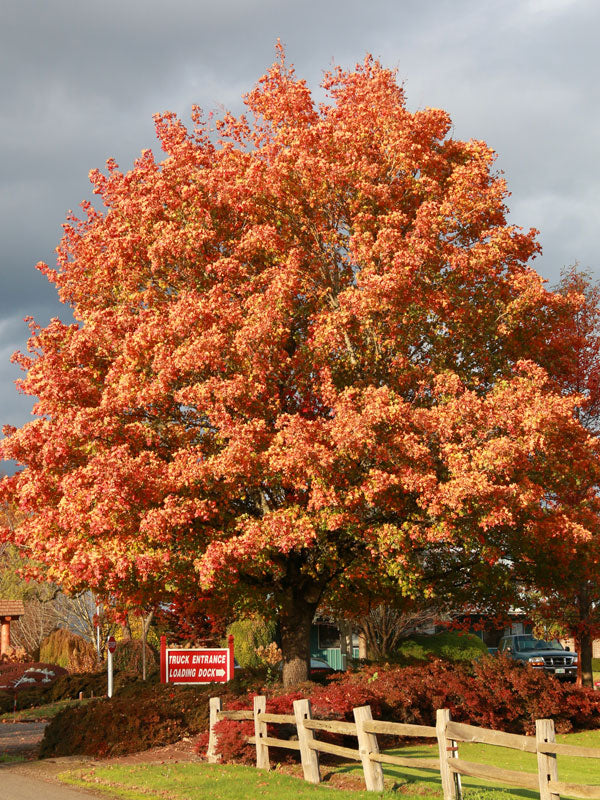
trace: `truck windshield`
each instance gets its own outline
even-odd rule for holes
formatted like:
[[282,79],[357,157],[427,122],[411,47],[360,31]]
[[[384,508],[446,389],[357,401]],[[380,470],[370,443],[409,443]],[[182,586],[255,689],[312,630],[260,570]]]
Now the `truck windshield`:
[[532,636],[515,636],[515,648],[517,652],[536,650],[564,650],[563,646],[557,640],[547,641],[537,639]]

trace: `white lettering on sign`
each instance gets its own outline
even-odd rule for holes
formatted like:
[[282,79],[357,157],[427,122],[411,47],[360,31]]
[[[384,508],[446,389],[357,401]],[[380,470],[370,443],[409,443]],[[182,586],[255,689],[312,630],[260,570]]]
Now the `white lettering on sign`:
[[194,654],[192,659],[192,663],[197,664],[225,664],[227,657],[227,652],[222,654]]
[[226,674],[224,669],[206,668],[175,668],[170,672],[171,677],[178,678],[185,678],[206,677],[204,678],[222,677]]
[[177,654],[173,653],[175,654],[171,654],[170,660],[175,664],[189,664],[190,654]]
[[227,681],[229,676],[229,660],[231,656],[231,651],[227,649],[208,649],[204,650],[166,650],[166,682],[193,683],[208,683],[216,681]]

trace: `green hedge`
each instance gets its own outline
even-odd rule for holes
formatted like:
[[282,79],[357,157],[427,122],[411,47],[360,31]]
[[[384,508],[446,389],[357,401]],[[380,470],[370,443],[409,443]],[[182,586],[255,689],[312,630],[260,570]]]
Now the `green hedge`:
[[398,656],[403,660],[411,661],[428,660],[434,656],[451,662],[472,661],[488,653],[487,647],[481,639],[474,634],[451,631],[445,631],[440,633],[431,635],[414,635],[404,641],[398,649]]
[[237,620],[227,628],[227,635],[233,635],[235,655],[238,664],[244,668],[257,668],[262,665],[256,653],[258,646],[267,646],[275,640],[276,626],[274,622],[266,620],[258,616],[251,617]]

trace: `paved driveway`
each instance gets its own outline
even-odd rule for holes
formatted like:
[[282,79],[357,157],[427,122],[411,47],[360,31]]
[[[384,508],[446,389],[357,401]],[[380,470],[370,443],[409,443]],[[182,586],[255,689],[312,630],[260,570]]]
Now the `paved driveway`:
[[[56,783],[47,782],[26,774],[20,774],[8,765],[0,767],[0,800],[91,800],[100,796],[86,791],[75,789]],[[103,794],[104,800],[110,800],[110,795]]]
[[[81,765],[66,759],[50,759],[43,761],[33,761],[0,763],[0,800],[90,800],[101,797],[105,800],[110,800],[110,795],[105,793],[101,795],[85,790],[71,788],[57,782],[54,776],[58,773]],[[34,753],[42,738],[47,723],[35,723],[20,723],[0,724],[0,754],[28,756]]]

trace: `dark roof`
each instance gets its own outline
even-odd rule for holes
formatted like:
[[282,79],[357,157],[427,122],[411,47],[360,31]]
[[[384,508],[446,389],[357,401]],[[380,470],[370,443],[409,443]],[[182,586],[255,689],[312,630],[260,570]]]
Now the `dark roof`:
[[0,617],[6,616],[17,617],[24,614],[24,609],[23,602],[19,600],[4,600],[0,599]]

